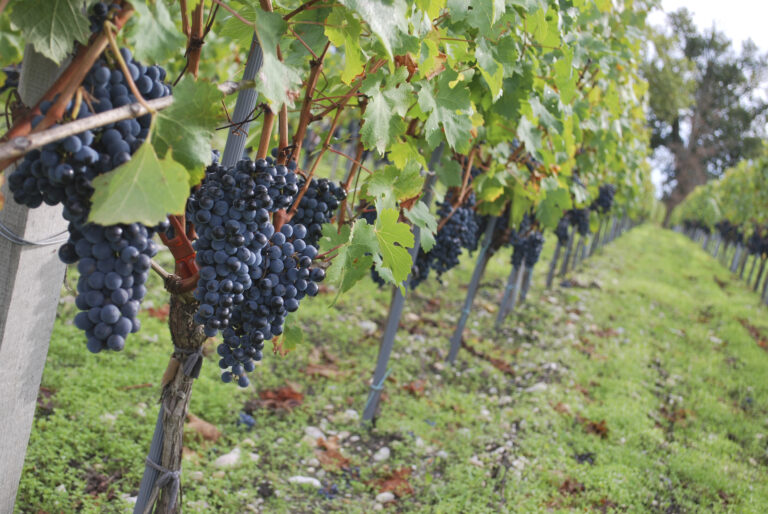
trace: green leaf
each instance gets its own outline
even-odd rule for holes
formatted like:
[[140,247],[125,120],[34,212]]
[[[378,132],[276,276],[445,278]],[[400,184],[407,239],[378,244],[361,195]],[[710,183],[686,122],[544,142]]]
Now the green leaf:
[[460,164],[454,160],[449,160],[435,170],[438,176],[438,180],[447,187],[458,187],[462,185],[462,178],[463,170]]
[[165,62],[172,57],[181,53],[186,46],[186,38],[175,25],[166,5],[163,1],[156,1],[149,4],[138,2],[131,3],[139,16],[133,16],[131,23],[127,27],[135,42],[132,48],[133,54],[138,60],[150,63]]
[[532,123],[531,123],[527,117],[523,116],[520,120],[517,131],[518,136],[525,145],[526,150],[534,154],[541,145],[541,131]]
[[390,146],[388,156],[394,165],[400,168],[404,168],[408,163],[414,161],[419,163],[424,169],[428,166],[424,156],[419,153],[419,145],[413,140],[408,140],[404,141],[398,141]]
[[478,42],[475,52],[475,56],[482,76],[490,88],[492,96],[494,102],[498,99],[501,93],[502,84],[504,72],[503,67],[496,59],[495,49],[483,38]]
[[425,126],[426,136],[431,147],[435,147],[443,138],[440,128],[443,129],[445,139],[452,148],[461,153],[467,151],[470,145],[470,131],[472,127],[472,123],[467,112],[471,106],[468,88],[464,84],[456,83],[452,88],[451,83],[459,78],[458,74],[452,70],[447,70],[438,77],[436,92],[430,83],[424,83],[419,93],[418,100],[419,105],[423,112],[429,114]]
[[384,209],[379,212],[376,222],[375,235],[378,242],[383,265],[390,270],[396,284],[403,289],[402,283],[408,276],[411,270],[412,260],[407,248],[414,247],[414,237],[408,224],[397,221],[400,215],[396,209]]
[[[230,16],[221,26],[218,32],[220,36],[236,43],[240,48],[249,49],[254,33],[253,27],[246,24],[234,16]],[[257,4],[255,5],[249,5],[244,7],[238,11],[239,15],[246,20],[253,21],[259,14],[263,12]]]
[[[58,64],[62,62],[74,48],[75,41],[85,44],[90,36],[89,22],[84,12],[82,0],[26,0],[14,3],[13,10],[10,15],[12,23],[20,29],[25,41],[33,44],[35,50]],[[93,3],[90,1],[85,4]]]
[[360,22],[353,17],[351,13],[340,10],[333,10],[327,20],[327,23],[324,28],[325,34],[334,46],[338,48],[344,47],[344,55],[345,63],[344,68],[341,74],[341,80],[346,84],[350,84],[355,77],[363,71],[366,60],[361,48],[360,37],[362,29]]
[[430,212],[429,208],[423,201],[419,201],[409,210],[404,211],[405,216],[416,226],[420,228],[420,244],[423,251],[428,252],[434,245],[438,222],[435,216]]
[[222,96],[216,85],[203,80],[195,81],[191,76],[186,76],[173,90],[174,102],[166,109],[157,113],[156,124],[152,142],[159,157],[163,159],[170,148],[173,158],[191,172],[190,186],[197,185],[204,175],[204,168],[211,160],[211,142],[219,116],[219,102]]
[[374,77],[366,81],[361,91],[370,97],[369,102],[363,117],[364,123],[361,129],[361,137],[365,146],[376,148],[380,154],[384,154],[387,148],[397,135],[405,131],[405,124],[403,118],[408,110],[412,86],[406,82],[407,72],[406,68],[400,68],[388,79],[383,87],[381,81]]
[[572,203],[568,190],[559,183],[556,177],[546,177],[542,182],[542,187],[547,193],[539,205],[537,211],[536,216],[540,221],[544,228],[553,229],[555,228],[564,211],[572,207]]
[[396,0],[386,3],[380,1],[364,0],[341,0],[342,5],[357,13],[367,24],[383,45],[391,60],[394,56],[394,51],[402,47],[402,41],[408,34],[408,8],[404,0]]
[[301,78],[296,70],[280,61],[277,55],[277,49],[281,35],[287,31],[287,23],[283,20],[281,14],[262,12],[253,20],[256,25],[256,33],[263,52],[263,64],[256,77],[257,89],[270,103],[279,108],[284,103],[292,104],[288,92],[300,88]]
[[384,204],[388,207],[395,208],[394,201],[400,201],[418,196],[421,191],[424,182],[424,178],[420,173],[421,165],[415,161],[411,161],[405,167],[401,169],[393,165],[388,165],[384,169],[378,170],[369,177],[366,182],[367,186],[367,194],[371,196],[375,199],[384,199]]
[[103,225],[139,222],[149,226],[153,226],[164,220],[168,214],[183,214],[189,192],[188,174],[182,165],[170,159],[159,160],[152,145],[144,143],[133,155],[129,161],[114,170],[93,179],[94,193],[92,197],[92,206],[88,220]]
[[[337,284],[338,292],[332,304],[336,302],[339,296],[350,289],[354,284],[367,275],[373,263],[374,255],[378,256],[378,245],[373,225],[369,225],[365,220],[359,219],[354,224],[350,232],[347,227],[345,232],[349,237],[347,242],[343,243],[327,272],[327,278],[329,282]],[[324,236],[334,239],[329,233],[324,232]],[[338,241],[343,239],[343,234],[335,240]],[[335,231],[332,227],[330,231]]]
[[488,35],[496,22],[505,11],[505,4],[504,0],[472,0],[470,3],[470,9],[467,15],[467,19],[470,26],[478,29],[481,35]]
[[295,316],[288,316],[285,320],[283,331],[277,343],[281,345],[283,350],[288,351],[292,351],[304,341],[304,335],[301,326],[295,318]]

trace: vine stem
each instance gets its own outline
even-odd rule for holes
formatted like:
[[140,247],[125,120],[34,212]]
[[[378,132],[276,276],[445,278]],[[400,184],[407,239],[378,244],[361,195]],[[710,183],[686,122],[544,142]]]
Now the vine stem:
[[[60,140],[68,136],[77,134],[123,120],[138,117],[151,113],[146,107],[137,102],[131,104],[112,109],[70,122],[54,126],[45,130],[26,135],[17,136],[4,143],[0,143],[0,171],[2,171],[5,161],[13,161],[31,151],[40,148],[49,143]],[[169,107],[173,102],[173,96],[167,96],[145,102],[155,111],[160,111]],[[249,83],[238,84],[227,82],[218,86],[219,90],[225,95],[233,94],[242,87],[249,87]]]
[[330,40],[326,44],[320,56],[312,61],[311,65],[310,76],[307,82],[305,96],[301,111],[296,133],[294,139],[295,150],[292,159],[297,163],[308,126],[312,120],[311,109],[313,96],[322,68],[324,59],[330,46]]
[[123,58],[113,32],[114,27],[111,22],[107,21],[104,24],[104,32],[106,33],[109,43],[109,45],[123,73],[129,87],[129,88],[139,103],[143,106],[154,116],[155,112],[143,97],[136,86],[128,69],[127,64]]
[[256,156],[257,159],[261,159],[266,157],[269,151],[270,142],[273,130],[275,118],[275,113],[267,106],[264,111],[264,117],[261,135],[260,136],[259,145]]
[[236,11],[220,0],[211,0],[216,4],[222,7],[226,10],[236,18],[243,23],[251,27],[255,27],[255,23],[249,21],[244,18]]

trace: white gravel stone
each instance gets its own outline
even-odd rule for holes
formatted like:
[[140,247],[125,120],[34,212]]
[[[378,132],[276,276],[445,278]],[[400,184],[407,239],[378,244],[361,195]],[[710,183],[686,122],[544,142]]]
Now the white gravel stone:
[[377,502],[382,504],[394,501],[395,499],[395,495],[391,492],[387,491],[379,494],[375,497]]
[[204,479],[204,473],[201,471],[194,471],[190,473],[190,479],[197,482],[202,482]]
[[232,451],[217,458],[213,463],[214,467],[221,468],[227,468],[236,466],[238,464],[241,454],[241,449],[237,447],[232,450]]
[[362,320],[358,322],[358,327],[363,331],[365,335],[369,336],[375,334],[379,326],[375,322],[368,320]]
[[389,448],[385,446],[378,450],[373,456],[374,461],[381,462],[386,460],[389,459],[390,455],[390,450]]
[[542,382],[539,382],[525,389],[526,392],[538,392],[545,391],[548,387],[546,383]]
[[321,488],[321,483],[318,479],[313,477],[297,476],[293,476],[288,479],[289,482],[301,485],[310,485],[315,488]]
[[312,426],[305,427],[305,435],[312,438],[314,440],[321,438],[325,439],[326,437],[322,430],[316,427]]

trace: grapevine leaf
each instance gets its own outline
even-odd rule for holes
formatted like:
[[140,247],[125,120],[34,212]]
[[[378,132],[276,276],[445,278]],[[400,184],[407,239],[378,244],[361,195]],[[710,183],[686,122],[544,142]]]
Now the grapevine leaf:
[[358,219],[351,230],[347,229],[347,233],[351,238],[339,248],[338,252],[327,272],[328,281],[338,285],[338,293],[332,303],[336,302],[339,296],[348,290],[368,273],[373,263],[374,256],[378,255],[379,246],[376,239],[373,225],[369,225],[365,220]]
[[448,70],[440,75],[437,81],[437,91],[433,90],[431,83],[424,83],[418,95],[418,103],[423,112],[429,114],[425,126],[426,136],[431,147],[435,147],[442,139],[441,126],[445,134],[445,139],[452,148],[461,153],[467,151],[470,145],[470,132],[472,124],[467,112],[471,106],[468,88],[456,83],[453,88],[451,84],[459,78],[458,74],[452,70]]
[[470,3],[470,9],[467,16],[467,20],[470,26],[478,29],[481,34],[488,34],[498,19],[504,12],[505,8],[505,4],[504,0],[475,0]]
[[460,164],[454,160],[450,160],[442,165],[435,170],[438,176],[438,180],[447,187],[458,187],[462,185],[462,178],[463,170]]
[[560,185],[556,177],[546,177],[542,182],[542,187],[547,193],[539,205],[536,214],[537,219],[539,220],[544,228],[554,229],[562,216],[564,210],[571,208],[572,204],[568,189]]
[[135,22],[130,25],[130,33],[134,42],[132,50],[134,55],[138,60],[150,62],[164,62],[176,55],[185,44],[185,38],[177,29],[164,2],[159,1],[149,4],[139,2],[131,3],[139,15],[134,18]]
[[501,93],[504,70],[502,64],[496,60],[496,55],[493,46],[488,43],[486,39],[482,38],[476,46],[475,54],[480,70],[482,76],[490,88],[493,99],[493,102],[497,100]]
[[79,0],[37,0],[31,1],[16,2],[10,16],[12,23],[21,30],[24,40],[33,44],[35,50],[58,64],[62,62],[73,49],[75,41],[85,44],[90,34],[89,22],[83,10],[83,2]]
[[350,84],[355,77],[362,72],[365,64],[365,60],[360,43],[360,35],[362,30],[361,23],[353,17],[350,12],[339,10],[333,10],[328,18],[325,28],[325,34],[334,46],[338,48],[344,47],[344,53],[345,65],[340,77],[345,84]]
[[380,210],[376,222],[375,235],[378,242],[383,266],[390,270],[396,284],[403,288],[402,283],[408,276],[411,270],[412,258],[406,249],[414,246],[414,237],[408,224],[398,221],[399,215],[397,210],[388,208]]
[[541,131],[526,117],[524,116],[520,118],[517,133],[519,138],[524,143],[527,150],[533,153],[541,146]]
[[284,351],[292,351],[303,342],[304,336],[302,328],[294,316],[288,316],[285,320],[283,331],[279,339],[278,343]]
[[277,49],[281,35],[287,31],[287,23],[283,20],[281,15],[274,13],[260,12],[253,21],[256,25],[256,32],[263,54],[263,64],[257,75],[257,89],[270,103],[279,107],[285,103],[292,104],[288,92],[299,88],[301,81],[299,74],[295,69],[281,62],[277,55]]
[[383,88],[379,79],[375,78],[365,82],[361,91],[370,97],[369,103],[363,116],[365,122],[361,129],[362,140],[366,147],[375,147],[380,154],[384,153],[396,134],[402,133],[405,128],[403,118],[408,111],[410,96],[412,88],[408,83],[404,82],[407,76],[407,71],[404,67],[398,69],[386,82]]
[[[230,16],[223,24],[219,30],[219,34],[227,40],[235,42],[241,48],[249,48],[254,34],[254,30],[252,26],[247,25],[235,16]],[[254,20],[259,14],[264,13],[257,4],[255,5],[249,5],[244,7],[238,11],[239,16],[250,21]]]
[[370,176],[367,181],[367,194],[377,199],[383,199],[385,204],[390,207],[394,208],[394,201],[400,201],[417,196],[420,192],[424,183],[424,179],[420,172],[421,167],[416,161],[411,161],[406,166],[401,169],[393,165],[386,166],[383,170],[378,171]]
[[408,31],[408,23],[407,6],[404,0],[395,0],[389,3],[367,0],[342,0],[342,5],[355,12],[367,23],[371,30],[381,42],[390,58],[394,58],[394,51],[400,49],[403,45],[403,39],[407,37]]
[[92,198],[92,206],[89,217],[89,221],[103,225],[140,222],[148,226],[153,226],[164,220],[168,214],[183,214],[189,192],[188,174],[182,165],[170,159],[159,160],[152,145],[144,143],[133,155],[129,161],[114,170],[93,179],[94,192]]
[[434,215],[430,212],[429,208],[424,202],[419,201],[409,210],[404,211],[405,216],[416,226],[420,228],[420,243],[423,251],[428,252],[434,246],[435,240],[434,236],[437,230],[437,220]]
[[171,106],[157,114],[156,127],[152,142],[159,157],[163,159],[170,148],[173,158],[191,172],[190,185],[194,186],[202,179],[204,167],[211,160],[211,141],[219,114],[219,101],[222,95],[215,84],[201,80],[196,81],[187,75],[174,89],[174,101]]
[[423,156],[419,152],[418,145],[411,140],[404,141],[399,141],[391,145],[389,149],[388,157],[394,165],[400,168],[404,168],[406,164],[412,161],[418,162],[423,168],[427,168],[427,163]]

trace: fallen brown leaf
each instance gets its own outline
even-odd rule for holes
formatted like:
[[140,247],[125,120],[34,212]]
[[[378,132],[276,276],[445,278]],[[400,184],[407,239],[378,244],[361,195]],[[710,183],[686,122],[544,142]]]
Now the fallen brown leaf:
[[746,319],[740,318],[739,321],[742,325],[748,332],[762,349],[768,351],[768,338],[762,335],[759,329],[749,323]]
[[426,383],[424,380],[415,380],[403,386],[403,389],[409,392],[415,396],[419,397],[424,395]]
[[607,426],[606,420],[594,421],[583,417],[577,414],[576,417],[576,421],[583,425],[586,432],[590,434],[594,434],[604,439],[607,438],[609,430]]
[[331,379],[336,378],[342,375],[342,372],[334,365],[330,364],[326,365],[324,364],[315,364],[309,363],[303,371],[306,374],[312,376],[320,376]]
[[581,483],[574,479],[568,478],[560,485],[559,490],[562,495],[576,495],[581,493],[585,491],[585,487],[583,483]]
[[289,385],[280,388],[269,390],[264,390],[259,392],[259,399],[250,400],[245,403],[244,410],[250,414],[259,407],[274,410],[280,410],[289,412],[303,403],[303,394]]
[[337,436],[334,436],[328,439],[318,438],[317,443],[318,449],[315,450],[315,454],[320,462],[322,467],[327,470],[337,470],[349,465],[349,459],[343,456],[340,451],[340,447]]
[[398,497],[403,497],[414,493],[414,491],[408,479],[412,472],[411,468],[405,467],[393,471],[389,474],[383,477],[373,480],[370,484],[376,488],[380,493],[387,492],[391,492]]
[[494,367],[503,373],[508,375],[515,376],[515,372],[509,364],[501,359],[495,358],[476,349],[469,345],[466,341],[462,339],[462,347],[466,349],[471,354],[490,363]]
[[203,440],[215,442],[221,437],[221,431],[216,426],[198,417],[191,413],[188,413],[188,421],[186,425],[187,428],[192,430],[197,434],[202,437]]

